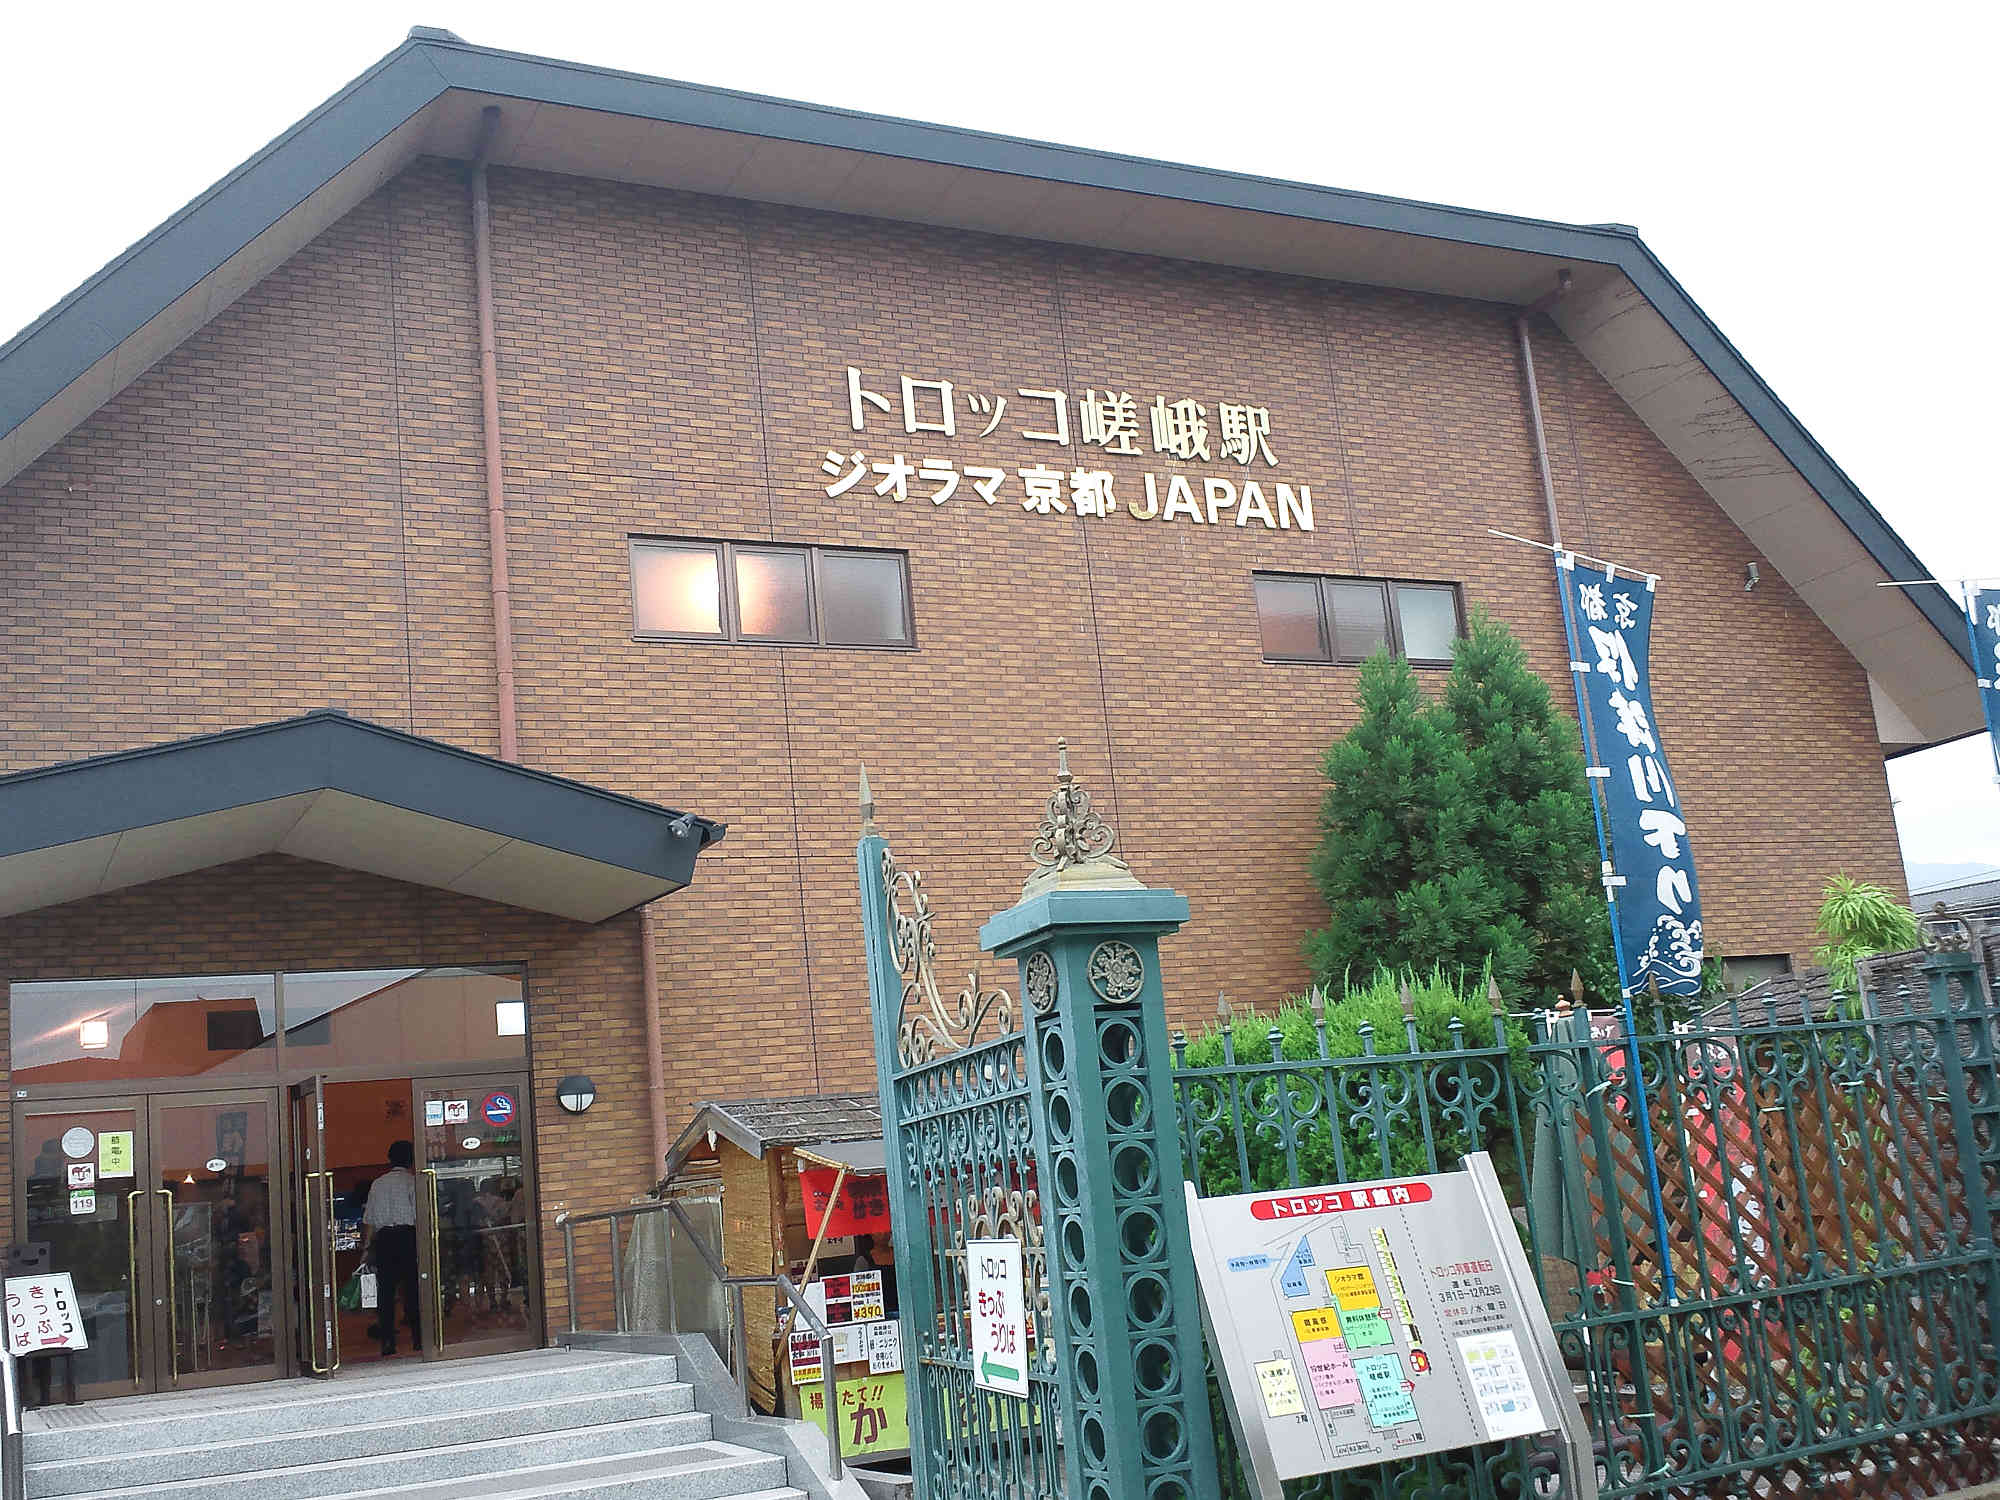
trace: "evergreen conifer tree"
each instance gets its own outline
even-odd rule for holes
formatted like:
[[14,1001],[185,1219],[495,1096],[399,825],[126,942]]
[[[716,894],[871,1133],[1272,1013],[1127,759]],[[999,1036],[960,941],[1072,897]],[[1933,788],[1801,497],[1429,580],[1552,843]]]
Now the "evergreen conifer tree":
[[1549,999],[1565,988],[1573,967],[1598,995],[1617,992],[1608,924],[1599,887],[1594,827],[1575,727],[1561,717],[1510,631],[1481,612],[1458,645],[1438,703],[1426,702],[1408,663],[1382,652],[1362,667],[1361,720],[1322,760],[1329,785],[1321,809],[1322,838],[1311,871],[1334,916],[1331,926],[1308,935],[1305,952],[1320,982],[1362,982],[1379,967],[1489,969],[1512,1000]]

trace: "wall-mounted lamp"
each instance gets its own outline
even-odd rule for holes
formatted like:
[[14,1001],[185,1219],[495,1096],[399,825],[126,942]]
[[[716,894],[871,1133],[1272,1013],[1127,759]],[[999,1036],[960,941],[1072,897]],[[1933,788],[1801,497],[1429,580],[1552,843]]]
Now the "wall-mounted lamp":
[[594,1101],[596,1092],[594,1081],[586,1075],[567,1075],[560,1080],[557,1087],[557,1100],[563,1111],[572,1114],[581,1114],[590,1108]]
[[103,1050],[109,1047],[109,1034],[108,1019],[89,1019],[81,1022],[78,1028],[78,1045],[82,1050]]
[[1744,592],[1749,592],[1755,589],[1760,581],[1760,575],[1759,564],[1755,561],[1750,561],[1746,567],[1746,581],[1744,587]]

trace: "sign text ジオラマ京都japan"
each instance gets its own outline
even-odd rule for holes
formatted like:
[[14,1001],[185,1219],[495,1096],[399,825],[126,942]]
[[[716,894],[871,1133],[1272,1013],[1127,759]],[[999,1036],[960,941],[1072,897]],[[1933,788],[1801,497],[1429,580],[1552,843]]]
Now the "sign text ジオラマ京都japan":
[[1560,1433],[1569,1496],[1595,1500],[1588,1435],[1571,1393],[1548,1319],[1490,1164],[1483,1153],[1468,1157],[1463,1171],[1429,1176],[1203,1199],[1187,1188],[1191,1236],[1209,1337],[1249,1472],[1261,1496],[1277,1500],[1284,1480],[1511,1438]]
[[[847,366],[844,379],[849,431],[826,448],[820,464],[827,498],[922,499],[939,508],[958,500],[1021,509],[1032,514],[1107,518],[1122,514],[1134,521],[1310,532],[1315,528],[1311,486],[1272,474],[1278,466],[1270,407],[1209,392],[1132,392],[1109,382],[1077,392],[1047,387],[976,388],[956,378],[878,378]],[[1108,466],[1113,459],[1146,461],[1145,471]],[[1206,465],[1189,474],[1181,465]]]
[[978,1387],[1020,1397],[1028,1396],[1028,1340],[1026,1326],[1022,1245],[1018,1239],[967,1240],[966,1245],[974,1384]]

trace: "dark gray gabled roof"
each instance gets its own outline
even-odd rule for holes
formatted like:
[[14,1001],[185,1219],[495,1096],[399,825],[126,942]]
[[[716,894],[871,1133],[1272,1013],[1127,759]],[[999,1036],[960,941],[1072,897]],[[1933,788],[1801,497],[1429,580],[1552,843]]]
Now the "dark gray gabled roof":
[[683,1129],[668,1156],[665,1173],[670,1177],[699,1149],[706,1146],[710,1132],[760,1160],[770,1148],[818,1143],[857,1142],[881,1137],[880,1100],[874,1093],[794,1096],[708,1101],[699,1104],[690,1123]]
[[325,709],[298,717],[0,776],[0,917],[267,853],[284,853],[586,921],[600,921],[689,884],[698,853],[723,837],[724,825]]
[[1884,743],[1905,749],[1977,729],[1970,650],[1956,606],[1942,589],[1876,590],[1877,580],[1922,578],[1926,569],[1629,227],[1560,224],[1130,157],[804,104],[471,46],[446,33],[423,29],[0,348],[0,484],[12,477],[163,355],[419,154],[468,155],[483,107],[503,106],[493,161],[883,217],[1525,304],[1553,286],[1557,268],[1576,270],[1576,292],[1551,311],[1559,325],[1870,671]]

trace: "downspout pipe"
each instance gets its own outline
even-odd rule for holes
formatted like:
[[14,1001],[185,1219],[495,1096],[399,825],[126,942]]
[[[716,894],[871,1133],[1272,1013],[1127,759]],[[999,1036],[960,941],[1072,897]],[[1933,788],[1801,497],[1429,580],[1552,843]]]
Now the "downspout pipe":
[[669,1132],[664,1071],[664,1038],[660,1012],[660,989],[658,956],[659,940],[654,903],[641,908],[640,932],[642,983],[642,1004],[647,1065],[647,1087],[654,1174],[662,1174],[673,1143]]
[[488,160],[502,115],[498,105],[484,108],[470,176],[471,210],[479,349],[483,440],[500,759],[518,761],[514,648],[512,637],[507,525],[497,383],[497,366],[492,277]]
[[[497,363],[492,268],[488,163],[502,115],[499,106],[486,106],[483,112],[469,179],[477,313],[484,461],[500,759],[518,761],[516,673],[512,635],[507,523],[497,381]],[[647,1058],[647,1090],[654,1173],[662,1171],[671,1142],[668,1134],[664,1072],[664,1043],[660,1018],[657,929],[652,907],[642,908],[640,926],[643,1019]]]
[[[516,674],[512,633],[507,523],[497,381],[497,363],[492,268],[488,162],[502,114],[498,105],[484,108],[470,175],[471,213],[477,307],[483,439],[500,759],[518,761]],[[652,906],[641,910],[640,930],[643,1022],[646,1047],[648,1109],[654,1173],[662,1172],[670,1146],[664,1073],[664,1041],[659,1008],[658,935]]]
[[1539,475],[1546,511],[1551,546],[1559,552],[1564,547],[1554,493],[1529,330],[1530,321],[1550,308],[1568,292],[1572,283],[1572,274],[1567,268],[1558,272],[1557,286],[1520,311],[1514,322],[1526,388],[1526,396]]

